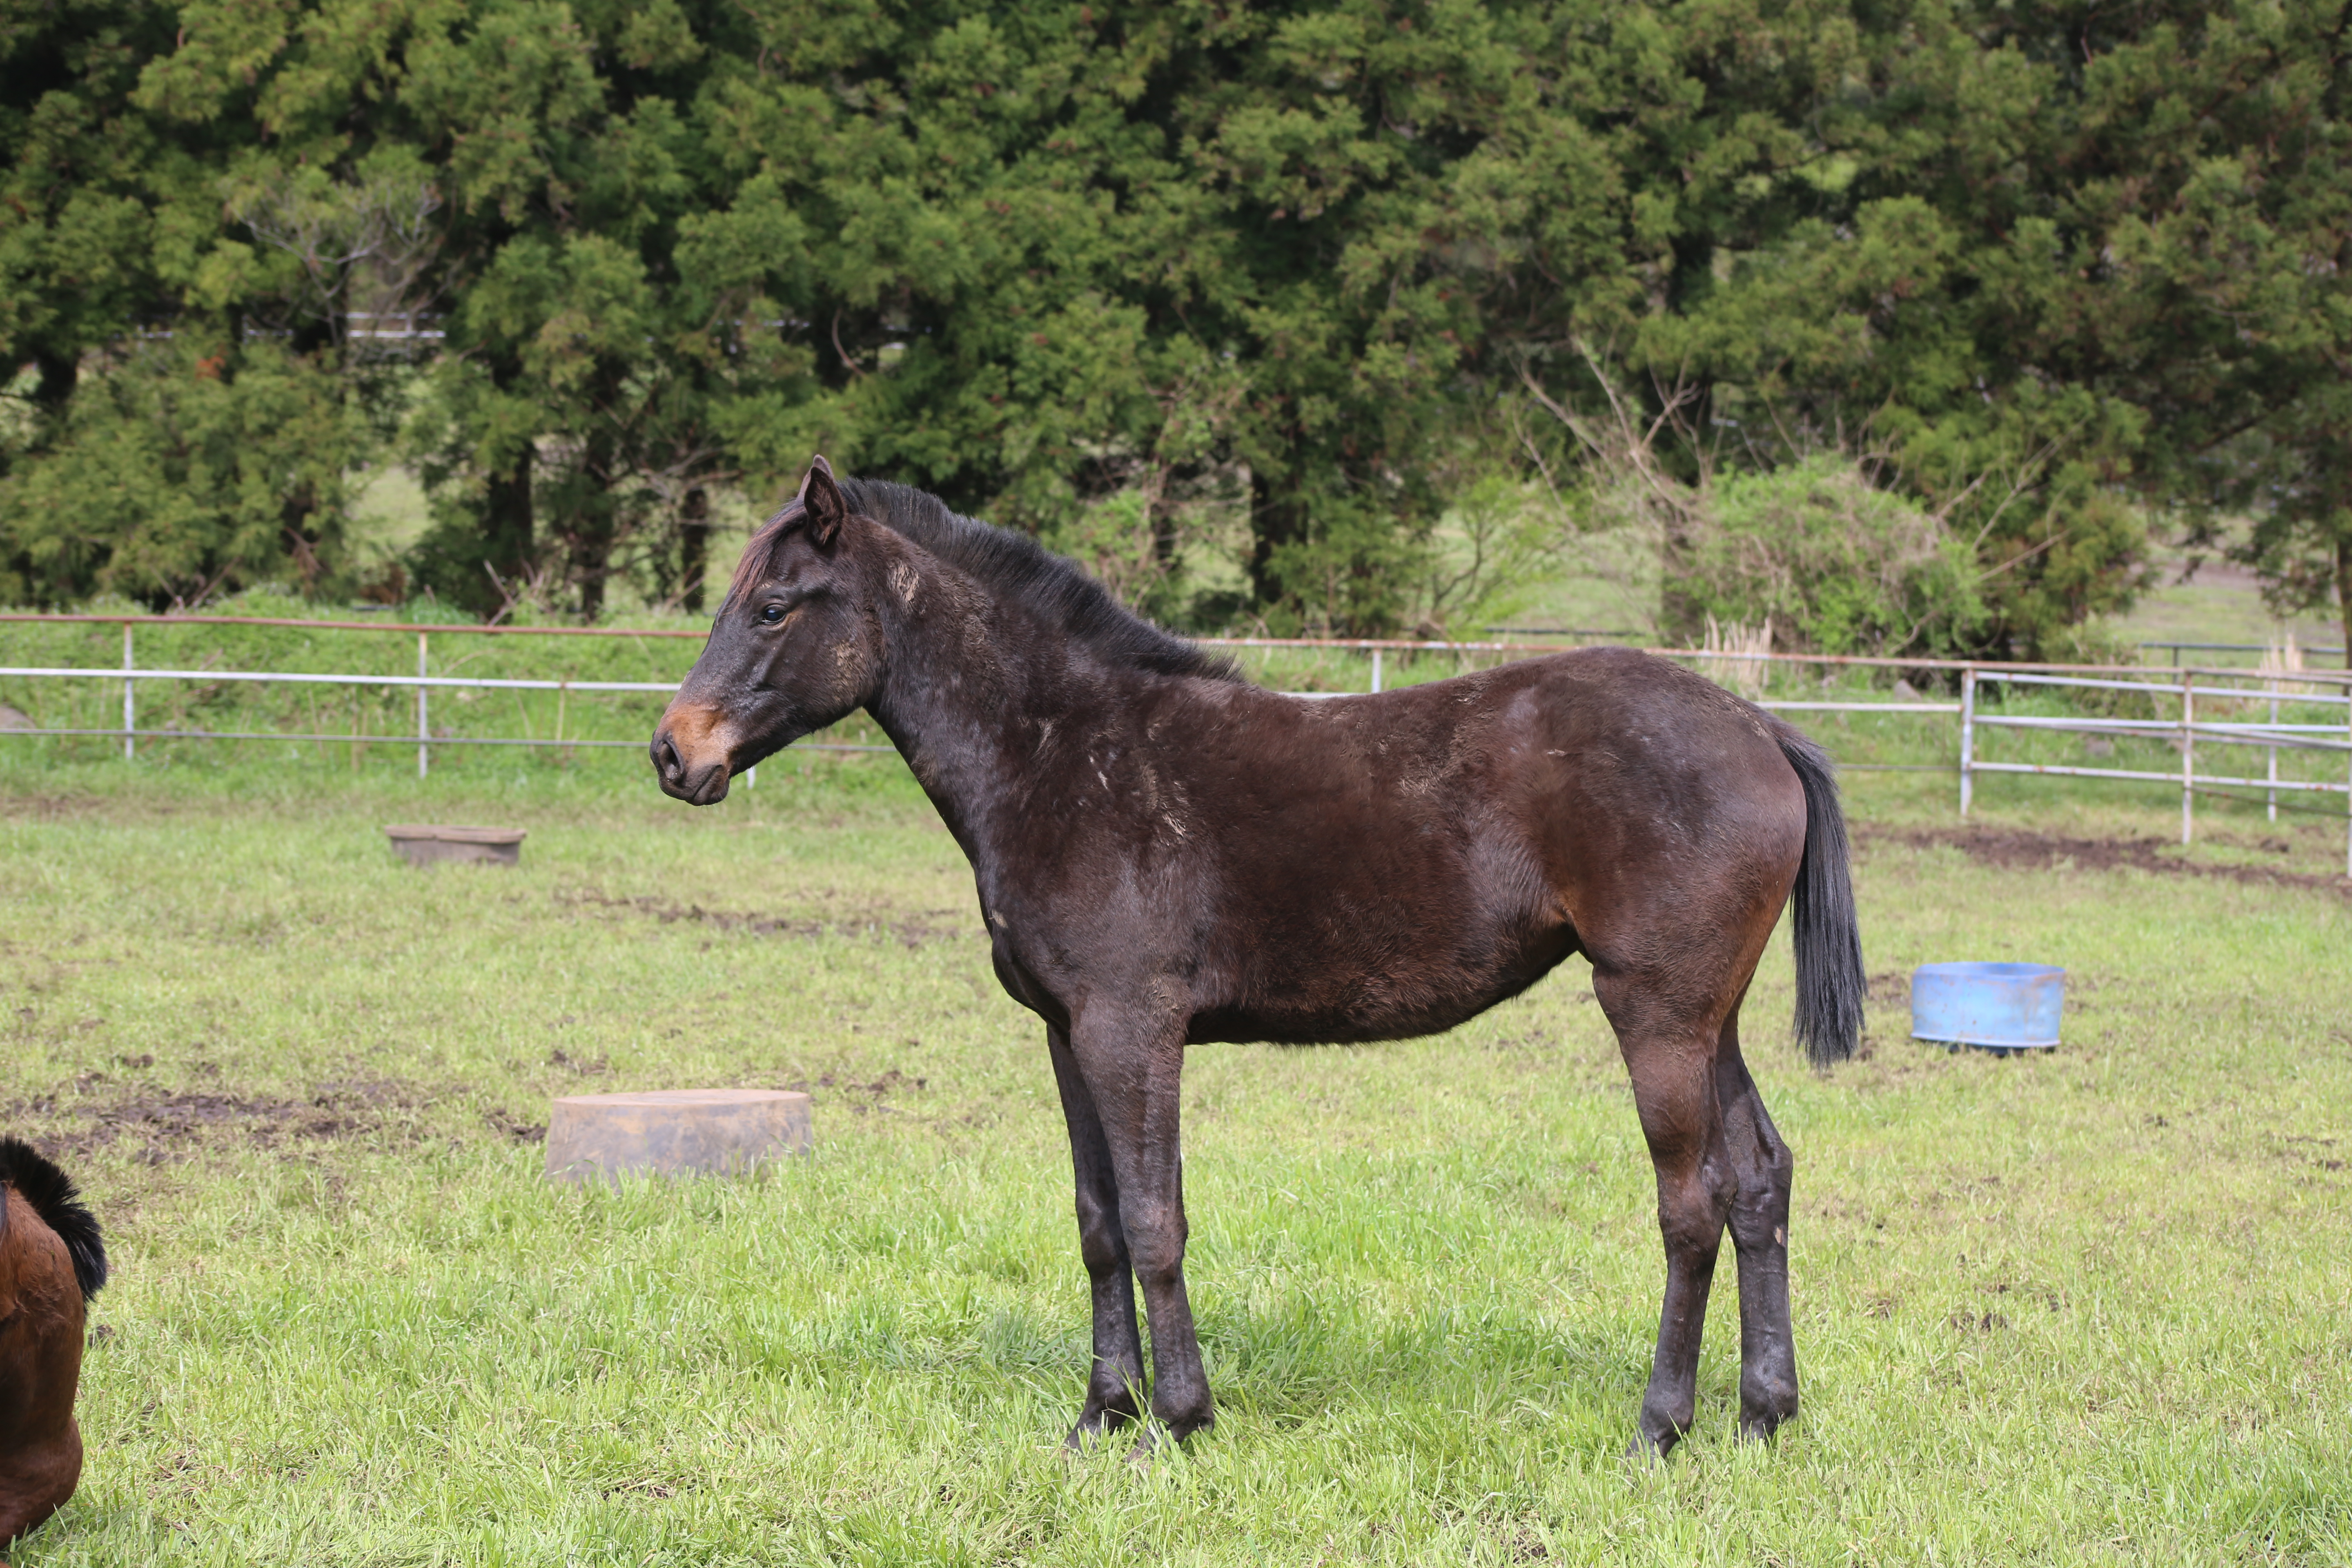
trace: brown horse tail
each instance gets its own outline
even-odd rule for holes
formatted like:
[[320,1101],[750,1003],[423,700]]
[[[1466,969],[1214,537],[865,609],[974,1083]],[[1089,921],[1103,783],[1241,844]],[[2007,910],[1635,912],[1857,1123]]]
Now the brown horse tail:
[[106,1282],[109,1268],[98,1220],[79,1200],[75,1184],[56,1165],[22,1141],[0,1137],[0,1236],[5,1236],[8,1222],[6,1188],[11,1186],[65,1244],[83,1298],[89,1300]]
[[1801,779],[1806,802],[1807,827],[1803,853],[1792,893],[1792,928],[1797,992],[1793,1027],[1815,1068],[1825,1068],[1853,1055],[1862,1028],[1866,981],[1850,870],[1848,843],[1832,763],[1811,740],[1791,726],[1775,722],[1780,748]]

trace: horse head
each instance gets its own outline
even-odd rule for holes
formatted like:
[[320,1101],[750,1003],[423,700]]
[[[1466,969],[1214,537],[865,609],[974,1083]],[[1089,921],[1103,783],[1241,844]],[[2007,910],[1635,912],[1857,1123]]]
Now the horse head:
[[842,719],[869,700],[882,669],[882,640],[869,581],[883,528],[853,510],[824,457],[814,457],[797,496],[751,540],[701,655],[661,719],[649,749],[666,794],[698,805],[724,799],[731,776],[802,737]]

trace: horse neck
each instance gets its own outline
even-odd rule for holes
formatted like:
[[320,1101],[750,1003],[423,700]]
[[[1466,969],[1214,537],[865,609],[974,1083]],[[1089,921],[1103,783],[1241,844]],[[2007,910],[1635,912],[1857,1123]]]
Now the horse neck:
[[[1039,622],[1024,606],[994,597],[984,584],[916,550],[889,563],[880,579],[890,586],[877,597],[885,650],[883,678],[866,708],[902,755],[974,864],[983,863],[1045,737],[1064,730],[1088,691],[1099,700],[1100,679],[1087,679],[1086,650]],[[909,593],[906,571],[915,571]]]

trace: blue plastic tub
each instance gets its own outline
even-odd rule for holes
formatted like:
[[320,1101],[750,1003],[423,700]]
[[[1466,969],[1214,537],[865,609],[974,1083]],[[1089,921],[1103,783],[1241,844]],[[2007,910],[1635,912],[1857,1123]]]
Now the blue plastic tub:
[[1956,1050],[1962,1044],[1999,1052],[2054,1047],[2059,1042],[2064,969],[2025,963],[1946,963],[1922,965],[1911,976],[1912,1037],[1948,1044]]

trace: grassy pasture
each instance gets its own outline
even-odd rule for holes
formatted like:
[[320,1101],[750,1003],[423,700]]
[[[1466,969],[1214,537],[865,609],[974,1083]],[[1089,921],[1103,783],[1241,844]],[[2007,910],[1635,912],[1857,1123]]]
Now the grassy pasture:
[[[1865,1058],[1816,1079],[1789,1045],[1786,950],[1769,955],[1748,1011],[1750,1058],[1800,1163],[1792,1255],[1805,1413],[1769,1451],[1736,1446],[1736,1284],[1726,1247],[1692,1441],[1656,1469],[1622,1460],[1654,1335],[1661,1261],[1631,1097],[1578,960],[1524,998],[1442,1038],[1360,1049],[1202,1048],[1186,1081],[1193,1294],[1221,1404],[1217,1430],[1150,1471],[1057,1451],[1084,1376],[1084,1301],[1059,1116],[1035,1025],[995,989],[961,861],[892,758],[788,766],[702,814],[656,798],[632,759],[445,778],[270,759],[89,763],[0,752],[0,1044],[6,1126],[58,1147],[106,1219],[117,1264],[84,1376],[84,1488],[16,1563],[2341,1563],[2352,1559],[2352,903],[2326,879],[2342,825],[2220,808],[2183,860],[2166,794],[2008,779],[1984,792],[1989,826],[2080,840],[2053,868],[1953,843],[1948,778],[1867,773],[1850,780],[1874,1009]],[[532,1136],[553,1093],[677,1084],[806,1085],[816,1097],[817,1152],[758,1182],[551,1190]],[[2070,967],[2068,1045],[2045,1058],[1954,1056],[1905,1040],[1900,977],[1920,961],[2031,956]],[[410,872],[391,861],[378,826],[397,819],[503,820],[532,830],[520,870]],[[2105,840],[2155,868],[2098,868]]]

